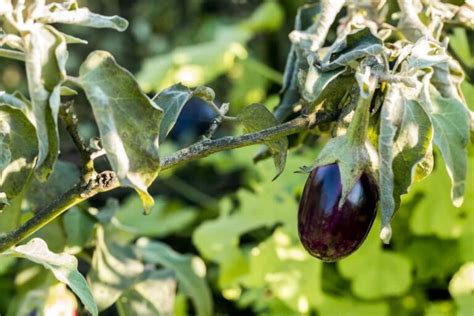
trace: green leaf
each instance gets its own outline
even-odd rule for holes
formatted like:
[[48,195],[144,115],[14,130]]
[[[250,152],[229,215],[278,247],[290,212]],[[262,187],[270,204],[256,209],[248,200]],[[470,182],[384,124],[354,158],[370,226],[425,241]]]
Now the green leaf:
[[[34,127],[31,122],[22,110],[25,108],[19,108],[12,104],[2,95],[0,98],[0,133],[2,140],[0,147],[0,154],[1,158],[0,167],[0,189],[6,194],[6,198],[11,200],[21,192],[27,182],[34,167],[36,157],[38,153],[38,144]],[[21,103],[20,99],[15,100]]]
[[126,30],[128,26],[128,22],[124,19],[118,16],[105,16],[93,13],[87,8],[78,8],[77,1],[70,1],[65,4],[56,3],[52,4],[46,8],[50,10],[44,10],[38,18],[39,21],[44,23],[53,24],[57,23],[78,25],[83,26],[97,28],[110,28],[118,31],[122,31]]
[[186,86],[193,87],[204,85],[230,70],[238,59],[245,59],[247,56],[247,51],[243,45],[249,38],[249,33],[240,28],[223,26],[212,41],[197,44],[190,46],[180,47],[165,55],[158,55],[145,60],[141,69],[137,76],[138,81],[141,87],[146,91],[159,91],[179,81]]
[[360,300],[356,300],[348,298],[341,298],[335,297],[325,296],[322,305],[318,309],[319,315],[324,316],[331,316],[335,315],[342,316],[367,316],[369,315],[386,316],[390,315],[390,310],[389,305],[385,302],[365,302]]
[[[469,203],[464,203],[460,208],[456,208],[451,201],[450,194],[445,190],[439,190],[448,184],[450,180],[445,168],[438,164],[432,174],[420,183],[415,183],[411,190],[409,198],[416,201],[417,196],[421,195],[424,197],[410,208],[411,215],[409,225],[412,232],[417,235],[425,236],[434,235],[442,239],[447,239],[458,238],[464,234],[468,239],[469,234],[474,233],[474,211]],[[467,181],[468,184],[466,188],[465,197],[467,201],[474,201],[474,173],[469,171]],[[474,169],[474,157],[470,156],[468,162],[468,170]],[[473,251],[470,251],[465,254],[461,254],[466,256]]]
[[98,225],[96,233],[97,235],[96,247],[92,261],[92,266],[87,276],[91,289],[100,311],[104,310],[113,304],[122,294],[126,290],[135,284],[144,270],[143,264],[136,259],[131,247],[121,246],[105,240],[104,228]]
[[85,279],[77,270],[78,263],[76,258],[66,253],[58,254],[49,251],[47,244],[42,239],[34,238],[24,245],[15,247],[8,251],[7,253],[15,256],[21,257],[42,265],[47,269],[51,270],[55,277],[60,281],[68,285],[71,289],[79,298],[89,312],[93,315],[98,315],[98,310],[96,304]]
[[412,264],[406,257],[401,254],[382,250],[378,238],[378,230],[373,227],[366,240],[359,250],[350,256],[338,262],[338,269],[342,276],[352,281],[351,288],[353,293],[357,296],[363,299],[376,299],[393,296],[400,296],[407,292],[412,283]]
[[469,141],[469,114],[465,106],[457,99],[453,97],[447,98],[440,95],[440,93],[425,81],[423,89],[423,102],[421,103],[427,113],[430,117],[434,128],[434,135],[433,139],[434,143],[440,150],[446,165],[447,170],[452,182],[451,198],[454,205],[458,207],[462,205],[464,197],[466,173],[467,173],[467,145]]
[[347,35],[343,40],[334,42],[333,44],[324,58],[321,66],[324,71],[329,71],[340,67],[349,66],[354,66],[356,65],[355,61],[364,57],[368,56],[381,54],[383,51],[383,41],[377,36],[373,34],[369,28],[363,28],[365,29],[357,30]]
[[[253,104],[244,108],[240,114],[239,112],[238,118],[243,125],[246,132],[248,133],[261,131],[263,129],[278,125],[277,121],[271,112],[262,104]],[[269,148],[272,155],[277,173],[273,179],[276,179],[283,171],[285,167],[288,145],[288,140],[285,136],[279,139],[268,141],[265,143]]]
[[173,272],[169,270],[159,270],[157,271],[152,271],[146,275],[145,280],[136,284],[131,288],[124,292],[117,302],[116,305],[119,315],[123,316],[136,315],[145,316],[168,315],[173,315],[176,287],[176,283]]
[[213,315],[213,309],[212,296],[205,279],[206,270],[204,262],[198,257],[187,255],[183,255],[176,252],[164,243],[150,241],[144,238],[137,240],[136,248],[138,255],[143,258],[145,262],[161,265],[166,268],[175,271],[181,290],[185,292],[192,299],[197,315]]
[[164,113],[161,123],[160,128],[160,135],[159,137],[160,143],[163,142],[171,130],[174,126],[178,118],[180,113],[184,106],[190,99],[192,95],[191,91],[186,87],[178,83],[164,90],[154,97],[153,100],[159,107],[163,109]]
[[463,265],[454,275],[449,284],[449,291],[451,295],[454,299],[458,308],[458,316],[465,316],[472,315],[472,311],[474,310],[474,262],[470,262]]
[[65,231],[67,239],[67,248],[69,253],[77,252],[81,251],[93,237],[94,227],[95,221],[92,217],[76,207],[73,207],[64,214],[62,218]]
[[385,227],[389,225],[394,213],[399,207],[401,194],[406,194],[413,180],[418,163],[424,159],[427,151],[430,147],[432,139],[432,129],[430,120],[418,101],[407,92],[409,88],[405,86],[394,84],[388,88],[381,111],[380,118],[379,155],[380,159],[379,180],[381,209],[382,213],[382,226]]
[[66,79],[66,72],[65,67],[68,54],[65,40],[63,36],[53,28],[49,26],[43,26],[33,29],[24,36],[24,41],[26,60],[26,69],[29,92],[31,100],[31,106],[29,110],[33,113],[34,118],[33,123],[36,129],[39,148],[38,159],[36,165],[36,174],[40,180],[45,181],[49,176],[52,171],[58,155],[59,149],[59,137],[57,127],[57,122],[60,103],[60,91],[61,83]]
[[80,69],[80,78],[88,99],[91,104],[99,129],[101,140],[108,158],[122,185],[135,188],[140,196],[144,205],[145,212],[149,212],[153,204],[153,198],[147,193],[147,188],[157,176],[160,168],[158,135],[163,111],[142,92],[131,74],[126,70],[118,65],[114,59],[109,53],[102,51],[97,51],[90,54]]
[[171,203],[167,203],[161,198],[153,207],[151,214],[145,215],[137,211],[140,207],[140,201],[134,197],[129,197],[121,206],[116,213],[112,223],[120,229],[139,236],[160,237],[164,237],[187,227],[197,218],[197,212],[194,211],[181,205],[175,206]]
[[258,7],[255,10],[250,17],[242,22],[241,26],[253,32],[271,31],[275,31],[279,29],[282,24],[284,20],[284,12],[282,6],[276,1],[265,1]]

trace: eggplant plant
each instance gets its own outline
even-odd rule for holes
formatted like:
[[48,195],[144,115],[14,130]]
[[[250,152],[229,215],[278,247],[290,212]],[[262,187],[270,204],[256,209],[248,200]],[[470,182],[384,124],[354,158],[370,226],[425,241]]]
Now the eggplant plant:
[[[205,82],[194,82],[192,73],[199,73],[199,59],[187,60],[185,55],[208,51],[205,44],[195,50],[185,49],[172,58],[175,67],[158,71],[153,60],[146,62],[136,78],[107,51],[94,51],[81,63],[78,73],[70,74],[68,68],[69,45],[88,44],[85,40],[66,33],[56,25],[67,24],[92,28],[107,28],[121,32],[127,29],[129,23],[121,17],[96,14],[72,0],[60,2],[0,0],[0,57],[23,62],[28,92],[0,91],[0,206],[1,210],[0,253],[5,258],[25,258],[43,265],[76,294],[89,312],[94,315],[116,303],[122,314],[133,311],[133,301],[150,282],[174,279],[164,272],[177,268],[176,279],[181,280],[199,315],[211,315],[213,311],[209,288],[195,271],[195,258],[179,256],[165,244],[137,236],[129,247],[109,244],[106,237],[114,216],[91,211],[87,214],[97,223],[95,248],[87,281],[79,271],[77,259],[69,253],[55,254],[41,238],[34,238],[24,243],[36,232],[69,210],[99,194],[125,187],[135,190],[141,200],[143,213],[152,218],[155,201],[148,191],[162,171],[223,151],[263,143],[255,158],[256,162],[271,156],[276,169],[275,182],[284,171],[289,148],[308,146],[310,135],[318,134],[322,149],[310,166],[301,166],[301,171],[309,173],[295,217],[300,241],[310,254],[324,261],[336,261],[356,251],[368,235],[378,211],[381,222],[380,239],[388,244],[392,235],[391,223],[401,203],[401,196],[407,193],[412,185],[430,176],[436,155],[440,155],[451,180],[451,199],[456,208],[463,204],[467,171],[467,148],[474,128],[473,113],[468,108],[460,86],[465,78],[472,82],[472,69],[450,50],[449,37],[455,25],[473,31],[474,6],[471,0],[459,5],[438,1],[366,1],[326,0],[302,6],[297,13],[294,29],[288,36],[291,42],[278,104],[272,113],[264,104],[249,104],[236,113],[229,102],[219,103],[213,89],[202,85],[215,79],[225,71],[225,66],[205,74]],[[31,211],[29,219],[22,218],[22,209],[28,200],[26,194],[31,187],[45,187],[59,163],[60,139],[60,120],[76,146],[81,160],[81,172],[70,188]],[[245,21],[227,27],[215,40],[223,51],[211,51],[219,59],[231,60],[246,57],[244,47],[256,33],[273,29],[281,15],[275,2],[264,3]],[[207,107],[209,123],[197,142],[166,155],[159,149],[175,127],[185,105],[198,99]],[[101,136],[88,144],[80,134],[73,101],[84,93]],[[119,254],[132,263],[133,268],[124,268],[120,259],[112,268],[101,261],[108,254]],[[241,135],[214,137],[223,123],[244,130]],[[111,285],[104,277],[115,272],[97,273],[99,268],[123,271],[120,282]],[[98,157],[105,157],[109,166],[106,171],[97,167]],[[172,313],[172,303],[155,308],[162,314]],[[160,264],[164,269],[147,269]],[[161,90],[164,81],[171,85]]]

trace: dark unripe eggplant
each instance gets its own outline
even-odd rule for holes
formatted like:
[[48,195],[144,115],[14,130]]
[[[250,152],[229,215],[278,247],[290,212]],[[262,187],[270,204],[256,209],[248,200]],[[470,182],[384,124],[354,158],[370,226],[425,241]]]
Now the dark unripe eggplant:
[[349,193],[344,203],[339,207],[342,190],[340,171],[337,163],[318,167],[312,170],[305,185],[300,202],[298,216],[298,229],[300,240],[307,251],[312,255],[324,261],[334,261],[342,258],[354,252],[364,241],[374,221],[378,196],[377,186],[371,178],[364,173]]

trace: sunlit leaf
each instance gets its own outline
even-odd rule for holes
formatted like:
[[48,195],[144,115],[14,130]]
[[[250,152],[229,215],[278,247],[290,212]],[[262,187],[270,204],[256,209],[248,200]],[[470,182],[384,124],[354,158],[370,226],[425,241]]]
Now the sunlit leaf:
[[471,315],[474,308],[474,262],[469,262],[462,266],[454,275],[449,284],[449,290],[450,294],[454,297],[455,302],[459,309],[457,314],[461,316],[466,316]]
[[206,270],[204,262],[199,257],[195,257],[188,255],[183,255],[176,252],[165,244],[159,242],[155,242],[144,239],[139,239],[137,243],[137,253],[146,262],[160,265],[175,272],[181,290],[187,294],[192,300],[198,316],[213,315],[213,305],[211,293],[205,280]]
[[71,289],[80,299],[89,312],[93,315],[98,315],[98,310],[96,304],[85,279],[77,270],[78,263],[76,258],[66,253],[58,254],[49,251],[47,244],[41,239],[35,238],[24,245],[15,247],[8,251],[9,254],[27,259],[34,262],[42,265],[51,271],[58,280],[68,285]]
[[163,111],[142,92],[131,74],[126,70],[118,65],[114,59],[109,53],[102,51],[91,53],[80,69],[80,78],[87,96],[92,106],[95,118],[99,128],[102,143],[108,158],[122,185],[135,188],[141,197],[146,213],[153,206],[153,198],[147,193],[147,188],[157,176],[160,168],[158,135]]

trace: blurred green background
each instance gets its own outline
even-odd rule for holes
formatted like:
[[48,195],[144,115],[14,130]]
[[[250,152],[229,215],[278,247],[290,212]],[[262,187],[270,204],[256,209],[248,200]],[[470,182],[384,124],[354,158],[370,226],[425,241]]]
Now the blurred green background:
[[[162,173],[150,191],[156,198],[156,205],[151,216],[143,217],[139,200],[130,190],[122,189],[101,195],[73,209],[35,235],[46,239],[51,250],[71,252],[79,257],[81,272],[86,273],[90,270],[93,245],[100,247],[101,239],[94,235],[94,230],[105,230],[104,240],[126,246],[141,235],[165,243],[191,263],[194,273],[205,277],[205,282],[188,283],[178,276],[177,295],[173,303],[176,316],[194,314],[198,309],[209,310],[210,292],[216,315],[465,315],[474,315],[474,148],[469,149],[469,173],[464,205],[458,209],[452,206],[449,195],[450,182],[443,164],[438,162],[432,175],[411,188],[393,222],[393,237],[390,245],[382,245],[378,238],[379,225],[377,221],[364,245],[353,255],[337,263],[323,263],[309,256],[299,243],[296,226],[297,203],[307,176],[293,173],[301,166],[310,164],[317,154],[322,140],[290,152],[285,172],[273,183],[274,172],[271,160],[252,164],[258,146],[218,154]],[[276,105],[289,45],[288,34],[292,29],[297,8],[306,1],[208,0],[136,0],[78,1],[101,15],[121,15],[131,23],[125,33],[67,27],[68,32],[90,41],[88,45],[70,45],[69,73],[74,74],[89,52],[98,49],[111,51],[119,63],[136,75],[141,87],[151,95],[178,81],[191,86],[206,84],[215,89],[218,102],[230,102],[233,114],[249,103],[262,102],[272,109]],[[0,315],[29,315],[46,311],[57,302],[76,308],[78,301],[66,288],[56,284],[52,277],[39,267],[23,261],[0,259]],[[31,188],[25,206],[25,218],[31,216],[27,211],[39,207],[45,196],[52,199],[77,180],[79,159],[67,135],[63,130],[60,162],[46,189]],[[26,90],[23,64],[0,59],[0,91]],[[210,118],[204,114],[195,127],[182,123],[172,139],[162,145],[161,151],[165,154],[196,140],[195,132],[205,129]],[[451,46],[467,64],[474,66],[474,58],[467,41],[473,34],[457,27],[451,36]],[[98,134],[85,98],[80,94],[75,101],[80,120],[80,130],[84,137],[91,138]],[[103,315],[132,315],[118,299],[118,303],[104,311]],[[474,110],[474,86],[464,82],[462,87],[469,107]],[[124,270],[133,269],[124,254],[103,252],[122,264]],[[219,134],[237,133],[229,126],[224,125]],[[109,218],[102,221],[90,216],[98,211]],[[107,168],[106,160],[99,160],[99,167]],[[7,223],[2,223],[2,229],[9,228]]]

